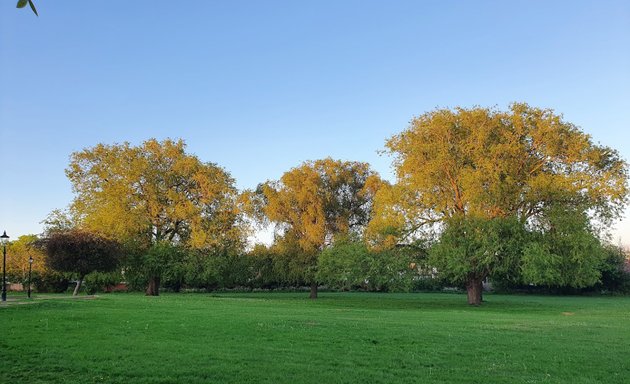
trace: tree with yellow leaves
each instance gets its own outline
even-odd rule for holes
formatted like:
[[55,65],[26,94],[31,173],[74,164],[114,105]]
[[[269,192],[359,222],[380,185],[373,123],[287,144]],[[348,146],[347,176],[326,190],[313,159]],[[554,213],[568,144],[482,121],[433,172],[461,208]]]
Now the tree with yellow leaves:
[[7,246],[7,273],[9,281],[28,284],[29,258],[33,258],[32,269],[32,273],[36,276],[46,272],[45,257],[44,253],[36,244],[39,239],[37,235],[22,235],[17,240],[10,242]]
[[[165,242],[199,249],[240,248],[244,245],[245,233],[237,207],[237,192],[232,178],[225,170],[214,164],[202,162],[195,156],[186,153],[184,141],[165,140],[161,142],[152,139],[133,147],[129,143],[110,145],[101,144],[72,154],[70,164],[66,172],[76,194],[69,211],[81,228],[125,241],[130,241],[145,249]],[[158,295],[159,276],[148,276],[148,295]]]
[[293,274],[297,271],[311,287],[311,298],[317,298],[317,283],[315,276],[317,257],[326,246],[331,244],[337,239],[353,232],[362,232],[370,217],[374,192],[380,183],[378,175],[372,171],[367,163],[335,160],[328,158],[320,160],[307,162],[284,173],[280,180],[267,182],[260,185],[253,196],[260,215],[276,227],[276,242],[291,252],[295,262],[291,263]]
[[[588,213],[592,224],[598,223],[603,227],[619,216],[627,200],[628,188],[628,167],[615,150],[593,143],[591,137],[549,109],[532,108],[526,104],[514,103],[508,111],[483,108],[439,109],[414,118],[408,129],[388,139],[386,146],[394,161],[397,183],[380,189],[375,199],[375,215],[368,232],[375,242],[390,245],[411,239],[430,229],[440,230],[445,226],[484,228],[497,226],[481,224],[479,220],[508,219],[515,218],[524,226],[536,227],[554,207],[560,206],[566,212]],[[490,252],[498,257],[506,253],[475,246],[478,251],[457,255],[463,261],[456,263],[440,263],[443,267],[457,269],[459,278],[465,281],[472,305],[481,301],[481,282],[500,261],[487,258]],[[481,268],[474,263],[484,257],[488,267]],[[475,235],[475,244],[488,243]],[[437,252],[442,258],[453,253]],[[479,293],[471,296],[471,289]]]

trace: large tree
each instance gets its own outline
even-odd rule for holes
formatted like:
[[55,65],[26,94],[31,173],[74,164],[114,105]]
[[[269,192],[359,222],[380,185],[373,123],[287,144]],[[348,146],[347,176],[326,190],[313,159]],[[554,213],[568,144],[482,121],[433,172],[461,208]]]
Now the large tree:
[[54,232],[51,236],[44,240],[47,266],[56,271],[60,272],[75,273],[77,276],[77,283],[73,295],[77,295],[80,289],[82,283],[86,275],[92,272],[109,272],[115,270],[120,260],[121,250],[119,243],[94,233],[78,230]]
[[277,232],[276,240],[295,254],[291,269],[294,276],[297,270],[301,271],[303,280],[311,285],[311,298],[317,298],[317,281],[315,275],[318,255],[326,246],[332,244],[336,238],[355,232],[361,232],[367,223],[371,214],[374,186],[379,184],[377,175],[366,163],[334,160],[330,158],[307,162],[284,173],[280,180],[267,182],[259,186],[256,195],[260,211],[267,220],[275,225]]
[[[441,230],[446,222],[454,218],[472,217],[476,219],[515,218],[523,223],[531,226],[544,221],[550,206],[560,206],[564,209],[587,214],[603,227],[619,216],[627,200],[627,166],[614,149],[593,143],[591,137],[549,109],[540,109],[516,103],[507,111],[483,108],[438,109],[413,119],[408,129],[388,140],[386,144],[388,152],[393,155],[397,184],[382,187],[375,199],[375,216],[369,232],[376,241],[392,244],[420,235],[428,229]],[[467,286],[479,286],[470,281]]]
[[[128,143],[112,145],[101,144],[72,154],[70,164],[66,172],[72,183],[76,196],[69,211],[81,227],[133,243],[135,249],[142,248],[147,250],[156,244],[165,242],[199,249],[234,248],[242,247],[245,235],[237,205],[237,192],[232,177],[223,169],[212,163],[204,163],[195,156],[186,153],[184,141],[165,140],[160,142],[152,138],[138,146],[132,146]],[[158,295],[160,275],[148,276],[148,295]]]

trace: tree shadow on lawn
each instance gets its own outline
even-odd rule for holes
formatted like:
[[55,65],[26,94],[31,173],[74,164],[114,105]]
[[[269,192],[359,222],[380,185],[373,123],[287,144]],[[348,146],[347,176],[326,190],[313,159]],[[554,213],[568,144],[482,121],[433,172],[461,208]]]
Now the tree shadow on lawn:
[[484,303],[478,307],[468,305],[466,301],[466,295],[462,293],[383,293],[361,292],[322,292],[316,300],[309,299],[307,293],[273,293],[265,292],[263,293],[237,293],[213,294],[212,297],[221,298],[277,301],[284,302],[304,302],[317,307],[328,307],[373,310],[438,310],[500,312],[525,312],[552,311],[558,308],[558,301],[539,296],[509,295],[484,294]]

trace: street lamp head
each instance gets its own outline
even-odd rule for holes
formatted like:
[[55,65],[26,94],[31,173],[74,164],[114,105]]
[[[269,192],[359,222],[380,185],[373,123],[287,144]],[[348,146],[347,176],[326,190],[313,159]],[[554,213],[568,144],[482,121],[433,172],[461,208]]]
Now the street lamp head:
[[29,256],[29,260],[28,260],[31,265],[34,261],[33,257],[31,256]]
[[4,231],[4,232],[0,237],[1,243],[4,245],[6,245],[9,239],[9,237],[6,233],[6,231]]

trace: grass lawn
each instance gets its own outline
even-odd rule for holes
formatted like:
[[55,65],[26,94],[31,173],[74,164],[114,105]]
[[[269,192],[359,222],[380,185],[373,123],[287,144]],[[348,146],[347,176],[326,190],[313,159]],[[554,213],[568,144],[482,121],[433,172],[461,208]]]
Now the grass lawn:
[[137,294],[104,294],[93,300],[41,300],[29,305],[10,305],[0,309],[0,383],[301,383],[630,383],[630,297],[555,297],[487,295],[485,304],[480,308],[467,307],[465,296],[452,294],[401,294],[323,293],[317,301],[306,299],[307,293],[253,293],[249,294],[165,294],[159,297],[147,297]]

